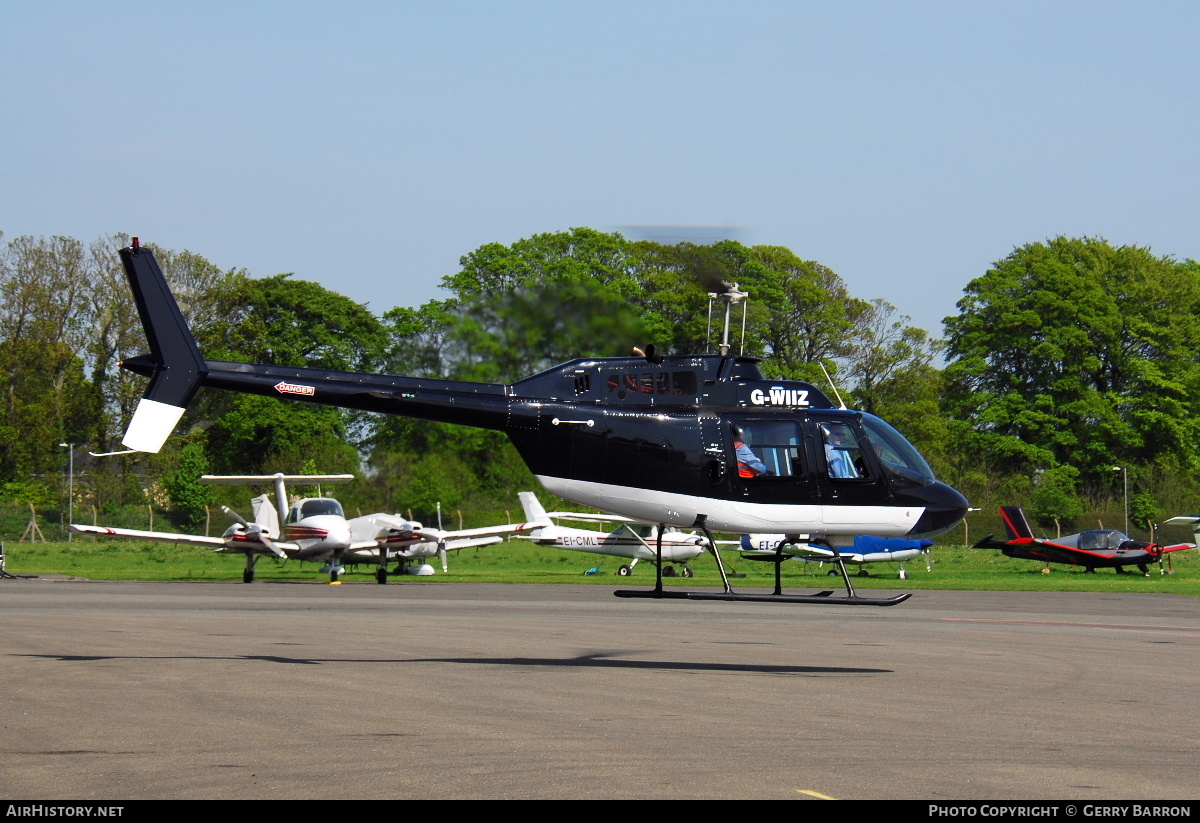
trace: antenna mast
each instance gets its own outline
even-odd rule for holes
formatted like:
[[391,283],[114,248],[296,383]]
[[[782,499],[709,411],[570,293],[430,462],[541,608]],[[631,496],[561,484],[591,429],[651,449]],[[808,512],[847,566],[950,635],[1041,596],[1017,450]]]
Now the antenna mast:
[[[720,352],[723,356],[728,354],[731,347],[729,340],[731,312],[733,304],[742,303],[748,299],[748,293],[739,290],[738,284],[723,284],[727,289],[721,293],[709,293],[709,305],[710,327],[711,325],[712,301],[719,300],[725,302],[725,313]],[[746,308],[743,304],[742,333],[742,343],[744,348],[744,341],[746,317]]]

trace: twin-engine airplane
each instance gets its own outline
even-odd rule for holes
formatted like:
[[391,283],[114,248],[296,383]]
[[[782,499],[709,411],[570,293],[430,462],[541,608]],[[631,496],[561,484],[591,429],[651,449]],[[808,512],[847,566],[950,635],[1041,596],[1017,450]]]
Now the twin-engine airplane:
[[[1197,547],[1193,544],[1178,544],[1167,546],[1136,540],[1115,529],[1095,529],[1054,539],[1034,537],[1029,522],[1020,506],[1001,506],[1000,511],[1009,539],[1005,541],[994,540],[992,534],[975,544],[975,548],[998,549],[1005,555],[1013,558],[1038,560],[1048,563],[1059,563],[1084,567],[1085,572],[1095,572],[1096,568],[1114,568],[1117,573],[1124,573],[1124,566],[1136,565],[1144,575],[1149,575],[1149,563],[1161,562],[1165,554]],[[1189,522],[1189,518],[1175,518],[1182,522]]]
[[[700,529],[734,533],[771,532],[806,535],[831,549],[861,534],[918,539],[944,533],[963,519],[968,503],[957,491],[937,481],[919,452],[881,418],[836,407],[820,390],[805,382],[765,379],[755,358],[729,354],[727,312],[721,354],[662,356],[649,347],[643,356],[573,360],[509,385],[355,373],[209,360],[202,357],[152,253],[135,240],[120,252],[151,350],[121,365],[151,379],[123,441],[126,448],[157,453],[199,388],[207,387],[466,425],[505,432],[544,489],[579,504],[658,525]],[[813,603],[892,605],[908,597],[860,598],[846,584],[849,596],[734,594],[719,556],[713,553],[724,582],[723,592],[664,592],[660,583],[652,591],[616,592],[617,596]],[[745,297],[733,287],[722,298],[731,303]]]
[[321,573],[327,574],[335,585],[345,570],[342,562],[368,562],[376,564],[376,581],[386,584],[388,562],[399,562],[395,574],[403,573],[410,561],[438,556],[446,571],[448,551],[500,542],[504,535],[533,529],[550,521],[451,531],[424,528],[419,522],[405,520],[396,515],[376,513],[347,520],[340,502],[330,497],[305,497],[289,505],[286,483],[301,483],[307,485],[345,483],[354,479],[354,475],[279,475],[201,476],[201,483],[251,485],[270,483],[275,486],[276,504],[265,494],[252,499],[253,521],[248,521],[227,507],[221,507],[235,522],[219,537],[203,536],[70,524],[73,533],[214,547],[214,552],[242,554],[247,559],[242,582],[253,583],[257,561],[263,557],[324,562]]
[[706,551],[708,544],[705,537],[668,526],[662,534],[661,553],[650,542],[657,542],[660,526],[633,520],[619,515],[593,514],[570,512],[547,512],[532,492],[520,492],[519,496],[526,518],[532,522],[544,522],[550,519],[562,519],[582,522],[619,523],[619,527],[608,533],[585,529],[569,528],[554,524],[541,527],[524,537],[540,545],[575,551],[631,559],[630,563],[618,566],[617,575],[629,576],[638,562],[645,560],[657,564],[666,563],[679,564],[681,577],[691,578],[694,574],[686,564]]

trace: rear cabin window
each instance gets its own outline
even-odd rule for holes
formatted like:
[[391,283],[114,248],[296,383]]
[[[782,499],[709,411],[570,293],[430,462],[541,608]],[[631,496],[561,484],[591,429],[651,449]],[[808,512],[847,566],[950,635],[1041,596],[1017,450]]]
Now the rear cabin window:
[[793,421],[748,421],[735,424],[732,428],[732,435],[737,455],[738,473],[741,478],[753,480],[764,478],[793,478],[803,476],[802,449],[798,425]]
[[615,394],[622,399],[633,395],[644,396],[687,396],[696,394],[698,381],[694,371],[640,371],[627,373],[615,372],[606,375],[605,384],[608,392]]

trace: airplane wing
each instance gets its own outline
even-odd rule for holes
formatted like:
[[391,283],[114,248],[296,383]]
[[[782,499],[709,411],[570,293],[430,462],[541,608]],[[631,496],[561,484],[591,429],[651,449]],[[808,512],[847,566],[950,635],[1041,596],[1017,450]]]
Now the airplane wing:
[[117,537],[132,539],[216,547],[223,547],[227,541],[221,537],[198,536],[127,529],[71,524],[69,528],[72,533],[98,536]]
[[613,523],[621,523],[655,525],[647,521],[637,520],[619,515],[602,513],[548,512],[547,517],[555,519],[564,519],[580,522]]
[[[442,539],[449,541],[455,541],[470,540],[522,533],[547,527],[553,525],[548,518],[536,518],[529,521],[517,524],[508,524],[461,530],[445,531],[440,532]],[[486,542],[499,542],[490,540]]]
[[1193,535],[1196,542],[1191,544],[1177,544],[1163,547],[1164,553],[1200,547],[1200,516],[1177,516],[1164,521],[1163,525],[1181,525],[1190,526],[1193,531]]
[[466,548],[475,547],[503,542],[503,538],[497,535],[491,536],[482,536],[471,538],[456,539],[447,541],[445,547],[447,551],[454,551]]
[[[171,543],[211,547],[214,551],[222,553],[257,554],[272,556],[286,556],[274,551],[263,543],[252,534],[237,533],[222,537],[216,537],[193,535],[71,524],[70,531],[79,534]],[[273,540],[272,544],[285,552],[300,549],[297,544]]]
[[389,553],[395,552],[404,557],[405,550],[418,543],[435,544],[450,551],[502,542],[503,536],[536,530],[553,524],[548,518],[535,517],[526,522],[457,530],[444,530],[421,527],[403,520],[395,515],[378,513],[355,518],[352,522],[352,533],[361,535],[375,530],[375,539],[355,541],[349,550],[360,556],[378,557],[378,551],[385,546]]

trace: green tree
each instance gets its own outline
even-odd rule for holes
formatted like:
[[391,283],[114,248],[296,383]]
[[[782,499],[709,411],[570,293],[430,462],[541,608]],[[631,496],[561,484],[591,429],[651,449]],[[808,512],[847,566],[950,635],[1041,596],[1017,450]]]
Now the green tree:
[[1024,471],[1069,464],[1078,465],[1098,483],[1107,482],[1105,468],[1114,461],[1143,464],[1177,460],[1190,471],[1200,470],[1200,458],[1190,446],[1200,435],[1200,422],[1191,402],[1200,390],[1200,330],[1192,320],[1200,306],[1200,280],[1193,264],[1155,257],[1148,250],[1133,246],[1113,247],[1104,240],[1058,238],[1021,247],[967,286],[958,316],[947,318],[949,399],[953,415],[969,422],[977,442],[970,444],[1005,470]]
[[359,455],[349,437],[346,418],[338,408],[278,400],[274,398],[231,393],[222,413],[207,424],[208,453],[215,472],[225,474],[268,473],[298,473],[306,461],[313,461],[323,473],[352,473],[359,469]]
[[82,243],[66,237],[38,238],[23,236],[8,242],[0,253],[0,481],[20,480],[28,473],[55,473],[65,461],[59,442],[85,443],[92,440],[98,412],[97,397],[84,376],[84,364],[79,354],[89,337],[85,295],[89,275]]
[[1030,500],[1031,513],[1040,524],[1045,525],[1052,521],[1058,527],[1064,523],[1068,524],[1082,515],[1084,511],[1084,505],[1077,493],[1078,470],[1070,466],[1059,466],[1042,473],[1036,482]]
[[1150,531],[1152,539],[1159,520],[1164,515],[1164,510],[1153,495],[1148,492],[1138,492],[1130,501],[1130,509],[1129,514],[1130,522],[1139,527]]
[[[324,287],[283,274],[263,279],[252,279],[242,270],[207,279],[213,293],[203,298],[202,304],[214,307],[219,318],[198,330],[197,339],[207,357],[242,362],[262,362],[280,365],[348,371],[374,371],[382,361],[389,337],[383,324],[366,307]],[[185,427],[198,426],[207,430],[209,453],[214,467],[226,473],[297,471],[306,459],[315,459],[322,472],[356,472],[359,462],[355,446],[368,432],[370,418],[332,407],[223,392],[203,392],[185,418]]]
[[208,463],[203,444],[197,441],[190,441],[181,448],[178,468],[164,479],[164,486],[170,498],[172,507],[185,515],[190,523],[195,524],[205,519],[208,507],[212,501],[211,487],[200,482],[200,478],[208,472]]

